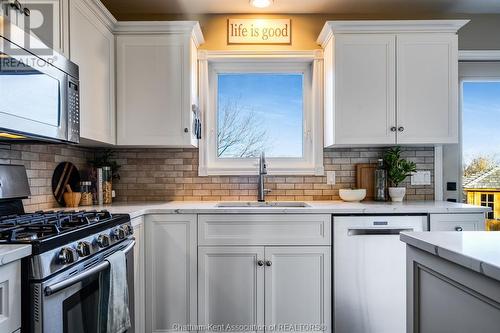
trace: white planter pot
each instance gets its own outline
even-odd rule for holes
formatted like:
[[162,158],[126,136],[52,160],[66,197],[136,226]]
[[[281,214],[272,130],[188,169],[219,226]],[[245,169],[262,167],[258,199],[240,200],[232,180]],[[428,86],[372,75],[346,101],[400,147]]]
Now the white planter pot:
[[405,196],[406,192],[406,188],[404,187],[389,187],[388,189],[390,198],[391,197],[392,202],[402,202]]

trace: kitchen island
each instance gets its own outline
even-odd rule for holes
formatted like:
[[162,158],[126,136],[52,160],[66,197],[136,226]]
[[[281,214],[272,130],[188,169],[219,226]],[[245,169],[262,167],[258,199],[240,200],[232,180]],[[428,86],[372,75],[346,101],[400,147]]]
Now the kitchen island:
[[469,332],[500,332],[500,233],[490,232],[414,232],[401,234],[401,240],[407,244],[407,333],[425,332],[427,333],[442,332],[464,333]]

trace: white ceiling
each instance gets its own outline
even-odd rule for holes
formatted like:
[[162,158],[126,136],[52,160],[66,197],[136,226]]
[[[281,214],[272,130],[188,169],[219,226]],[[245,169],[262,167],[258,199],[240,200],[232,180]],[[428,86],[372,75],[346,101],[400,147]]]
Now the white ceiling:
[[350,14],[382,14],[405,13],[409,14],[420,12],[440,14],[468,13],[475,14],[500,13],[500,0],[276,0],[272,6],[266,9],[257,9],[250,6],[248,0],[101,0],[110,10],[114,15],[127,14],[211,14],[236,13],[295,13]]

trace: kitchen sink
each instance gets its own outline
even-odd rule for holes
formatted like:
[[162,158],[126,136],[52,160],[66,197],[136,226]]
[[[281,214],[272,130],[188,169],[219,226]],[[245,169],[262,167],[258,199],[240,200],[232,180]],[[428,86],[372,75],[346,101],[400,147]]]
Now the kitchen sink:
[[249,201],[245,202],[221,202],[215,205],[216,207],[223,208],[228,208],[232,207],[236,208],[243,207],[281,207],[285,208],[290,207],[311,207],[307,203],[303,202],[278,202],[280,201],[266,202]]

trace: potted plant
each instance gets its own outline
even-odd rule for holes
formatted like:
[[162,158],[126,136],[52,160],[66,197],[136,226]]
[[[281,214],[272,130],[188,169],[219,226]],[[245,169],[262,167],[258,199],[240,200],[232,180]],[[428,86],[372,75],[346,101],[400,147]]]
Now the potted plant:
[[390,186],[388,189],[390,196],[393,202],[402,202],[406,193],[406,188],[399,186],[406,178],[416,172],[416,163],[401,158],[401,147],[394,147],[387,150],[384,155],[384,162],[386,166],[387,170],[387,175]]

